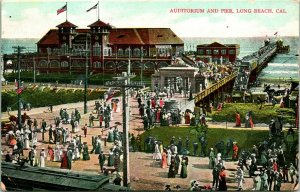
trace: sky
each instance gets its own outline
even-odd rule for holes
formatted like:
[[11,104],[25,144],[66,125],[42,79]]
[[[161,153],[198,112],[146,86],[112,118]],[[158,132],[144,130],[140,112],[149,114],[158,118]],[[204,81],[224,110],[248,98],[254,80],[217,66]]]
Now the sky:
[[[153,0],[149,1],[145,0],[99,0],[100,20],[110,24],[115,27],[149,27],[170,28],[180,37],[241,37],[272,36],[277,31],[279,36],[299,36],[299,0]],[[66,20],[66,12],[57,15],[55,11],[65,5],[67,1],[59,0],[2,0],[2,7],[1,11],[2,21],[2,38],[41,38],[50,29],[56,28],[56,26]],[[96,0],[69,0],[67,5],[68,9],[67,13],[69,21],[81,28],[87,28],[87,26],[97,20],[97,8],[86,13],[86,10],[95,5],[98,1]],[[203,9],[205,13],[174,13],[174,9]],[[255,9],[272,9],[274,13],[253,13]],[[251,13],[237,13],[237,9],[249,9],[253,12]],[[221,9],[232,9],[234,13],[229,14],[221,13]],[[207,13],[208,9],[217,9],[219,13]],[[275,13],[277,9],[285,9],[285,13]]]

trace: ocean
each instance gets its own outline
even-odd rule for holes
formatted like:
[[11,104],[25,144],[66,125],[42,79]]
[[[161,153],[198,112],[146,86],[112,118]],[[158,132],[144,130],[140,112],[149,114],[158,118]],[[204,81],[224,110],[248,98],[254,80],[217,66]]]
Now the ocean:
[[[284,45],[290,45],[290,52],[286,54],[277,54],[269,63],[267,67],[262,70],[258,77],[262,82],[270,82],[274,81],[278,82],[279,78],[282,80],[289,80],[291,79],[299,81],[299,56],[295,56],[299,53],[299,37],[282,37]],[[242,38],[182,38],[185,42],[185,49],[190,50],[196,50],[196,45],[201,44],[209,44],[214,42],[218,42],[222,44],[240,44],[240,53],[237,58],[243,58],[243,57],[252,53],[258,50],[264,43],[265,37],[258,37],[246,38]],[[274,37],[270,41],[277,41]]]
[[[299,80],[299,64],[298,66],[299,57],[295,55],[299,53],[298,49],[299,45],[299,38],[295,37],[281,37],[285,45],[290,45],[290,52],[287,54],[279,54],[271,60],[267,67],[263,69],[258,78],[265,80],[274,80],[279,78],[284,79],[291,79]],[[244,38],[246,37],[238,38],[187,38],[184,37],[182,38],[185,43],[185,50],[196,50],[196,45],[201,44],[209,44],[214,42],[218,42],[222,44],[240,44],[240,53],[237,57],[241,58],[254,52],[258,50],[264,44],[265,37],[260,37]],[[36,52],[36,44],[40,39],[3,39],[1,45],[1,49],[4,54],[9,54],[14,52],[13,46],[18,46],[18,45],[26,47],[25,52]],[[276,40],[273,36],[270,41],[274,41]]]

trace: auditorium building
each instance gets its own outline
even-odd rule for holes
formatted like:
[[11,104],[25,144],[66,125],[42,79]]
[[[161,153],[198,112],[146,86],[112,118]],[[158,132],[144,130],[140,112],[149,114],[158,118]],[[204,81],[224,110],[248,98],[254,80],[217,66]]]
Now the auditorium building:
[[107,23],[98,20],[84,28],[79,28],[73,23],[66,21],[58,25],[56,29],[50,29],[37,43],[37,57],[35,58],[36,68],[39,72],[82,72],[87,65],[90,72],[94,73],[111,72],[117,73],[126,70],[130,59],[131,69],[134,73],[139,73],[143,67],[144,73],[152,74],[157,69],[168,66],[171,62],[173,57],[181,54],[184,50],[184,42],[169,28],[115,28]]

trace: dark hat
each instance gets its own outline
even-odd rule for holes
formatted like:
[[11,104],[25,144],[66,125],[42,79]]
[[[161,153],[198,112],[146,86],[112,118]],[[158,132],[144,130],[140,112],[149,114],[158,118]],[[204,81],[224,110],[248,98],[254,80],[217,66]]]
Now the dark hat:
[[175,186],[176,189],[180,189],[181,187],[178,185]]

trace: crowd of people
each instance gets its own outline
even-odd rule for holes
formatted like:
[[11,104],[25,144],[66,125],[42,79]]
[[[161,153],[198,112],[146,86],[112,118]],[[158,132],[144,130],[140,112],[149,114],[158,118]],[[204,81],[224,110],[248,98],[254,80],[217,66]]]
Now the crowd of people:
[[[36,119],[24,121],[23,126],[23,131],[9,132],[6,136],[6,144],[14,147],[13,153],[7,153],[5,160],[19,162],[24,149],[30,149],[27,160],[31,166],[46,167],[47,161],[60,162],[63,169],[72,169],[72,163],[79,160],[90,161],[90,154],[94,153],[98,155],[99,165],[99,170],[105,174],[113,170],[120,172],[123,151],[122,147],[123,133],[118,130],[117,125],[111,126],[112,118],[112,114],[119,111],[118,100],[112,100],[111,105],[106,102],[102,101],[96,104],[95,110],[91,112],[89,119],[89,126],[86,123],[82,128],[84,135],[79,135],[79,124],[81,116],[77,109],[69,115],[66,109],[60,109],[60,116],[55,118],[54,123],[43,120],[39,123]],[[227,144],[223,141],[216,143],[215,147],[207,151],[207,137],[205,131],[200,134],[197,141],[190,141],[190,137],[171,138],[169,145],[166,145],[152,137],[147,138],[144,143],[145,151],[153,153],[153,159],[158,162],[163,169],[168,169],[168,178],[174,178],[178,176],[182,178],[188,178],[189,155],[206,157],[210,160],[208,166],[212,171],[212,184],[211,189],[220,190],[227,190],[226,177],[226,170],[225,161],[231,160],[238,163],[237,171],[235,175],[238,183],[238,189],[242,190],[244,177],[246,172],[253,178],[254,186],[253,188],[261,190],[280,190],[280,184],[283,182],[293,182],[298,180],[298,162],[288,162],[284,155],[294,150],[290,145],[282,140],[277,140],[283,131],[273,127],[274,122],[270,122],[270,137],[257,146],[253,146],[253,152],[245,151],[239,152],[238,144],[232,139],[228,139]],[[166,109],[165,105],[168,100],[165,100],[156,93],[143,93],[139,91],[132,95],[137,99],[140,117],[143,121],[144,129],[148,130],[156,124],[171,126],[178,126],[179,124],[196,125],[206,125],[205,113],[198,116],[194,114],[190,109],[180,113],[180,110]],[[107,137],[100,135],[92,135],[92,148],[90,151],[87,142],[82,142],[82,137],[87,135],[88,127],[98,127],[103,131],[107,131]],[[130,147],[131,151],[141,151],[141,138],[130,133]],[[37,133],[41,132],[42,136],[40,142],[49,143],[48,148],[37,149],[38,140]],[[106,141],[113,144],[108,153],[104,153],[103,146],[106,146]],[[200,185],[197,181],[190,185],[192,190],[198,190]],[[248,114],[248,126],[251,127],[251,111]],[[241,121],[237,112],[236,125],[239,126]],[[65,125],[66,123],[70,123],[72,128],[71,132]],[[49,136],[49,140],[45,141],[44,134],[48,132]],[[99,121],[99,126],[94,124],[94,120]],[[294,134],[291,129],[287,135]],[[193,150],[189,151],[191,145]],[[231,157],[228,155],[232,153]]]

